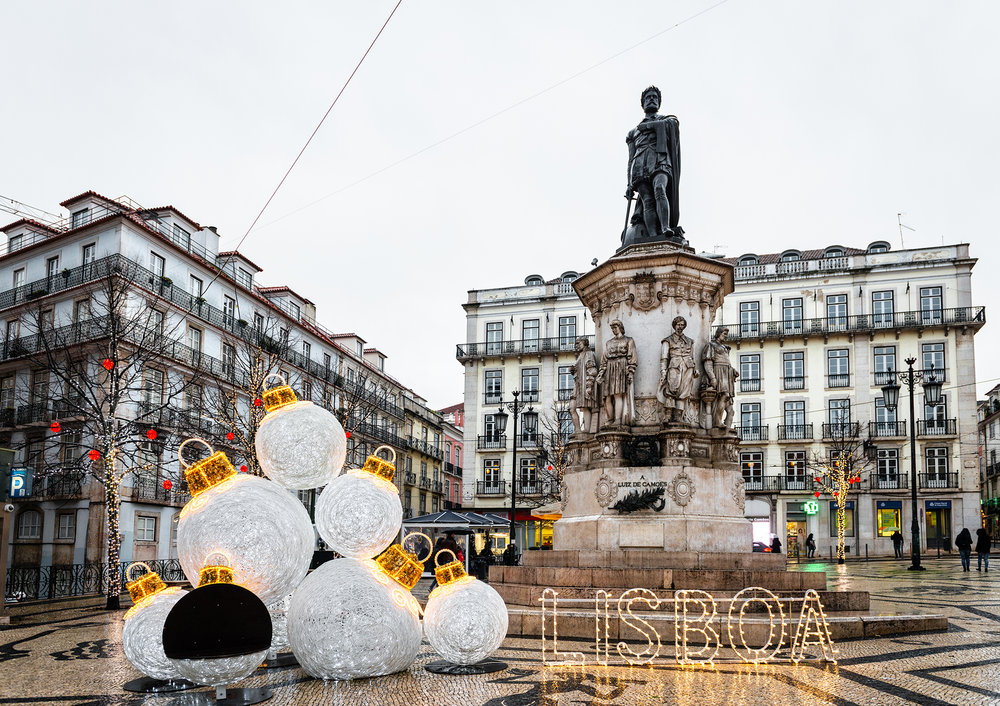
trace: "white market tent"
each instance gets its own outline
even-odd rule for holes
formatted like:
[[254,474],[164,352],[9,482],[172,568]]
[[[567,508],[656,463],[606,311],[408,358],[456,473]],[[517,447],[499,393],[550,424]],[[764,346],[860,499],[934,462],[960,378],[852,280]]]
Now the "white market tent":
[[[409,531],[424,531],[430,530],[444,534],[451,530],[461,531],[472,535],[476,530],[488,530],[495,525],[494,521],[482,517],[475,513],[462,513],[451,511],[442,511],[403,520],[402,531],[404,535]],[[466,572],[469,568],[469,558],[470,552],[467,545],[464,554],[464,561]]]

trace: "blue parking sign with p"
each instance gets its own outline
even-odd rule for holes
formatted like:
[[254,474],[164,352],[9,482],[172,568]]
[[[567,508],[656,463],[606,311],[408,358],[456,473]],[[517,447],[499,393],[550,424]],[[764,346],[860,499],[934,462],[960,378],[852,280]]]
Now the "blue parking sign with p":
[[31,469],[24,467],[15,467],[10,469],[10,481],[9,496],[12,498],[21,498],[30,496],[31,492],[32,478]]

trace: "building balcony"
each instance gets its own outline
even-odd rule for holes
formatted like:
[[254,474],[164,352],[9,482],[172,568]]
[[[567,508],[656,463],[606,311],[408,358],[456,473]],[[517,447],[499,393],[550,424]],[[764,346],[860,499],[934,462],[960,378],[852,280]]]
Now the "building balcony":
[[987,478],[991,478],[1000,475],[1000,463],[991,463],[985,465],[986,474]]
[[761,475],[749,476],[744,475],[745,488],[746,492],[766,493],[787,492],[813,492],[817,487],[812,478],[801,475]]
[[760,392],[762,380],[760,377],[752,378],[744,378],[739,378],[740,392]]
[[[526,355],[556,355],[562,353],[575,353],[575,344],[578,336],[544,338],[503,341],[493,341],[470,343],[461,343],[456,346],[456,358],[462,362],[470,360],[512,356],[519,357]],[[588,339],[593,349],[595,337],[591,334]]]
[[442,510],[455,510],[460,511],[462,508],[461,503],[456,502],[448,500],[442,500]]
[[507,496],[506,481],[477,481],[476,486],[476,492],[477,496],[483,496],[487,497],[496,496]]
[[16,425],[23,425],[41,423],[48,423],[51,414],[49,406],[47,402],[40,402],[17,407],[16,412]]
[[856,438],[859,434],[861,425],[857,422],[838,422],[836,423],[822,423],[822,434],[824,440],[839,440]]
[[34,501],[57,500],[70,500],[83,498],[84,492],[85,478],[83,473],[70,473],[41,477],[37,468],[34,473],[31,495],[26,498]]
[[438,480],[433,480],[431,484],[431,488],[432,492],[439,493],[443,492],[443,483]]
[[959,485],[958,479],[959,473],[918,473],[918,487],[922,489],[957,489]]
[[909,488],[909,477],[904,474],[896,473],[894,474],[871,474],[869,477],[869,487],[873,490],[904,490]]
[[740,426],[734,427],[740,441],[745,443],[762,442],[768,441],[768,425],[760,426]]
[[901,437],[907,436],[907,425],[906,421],[884,421],[880,422],[870,421],[868,424],[868,433],[869,437],[878,438]]
[[162,479],[140,478],[135,479],[132,489],[131,500],[136,502],[183,506],[190,500],[191,494],[177,490],[163,488]]
[[526,390],[522,389],[519,399],[523,402],[539,402],[539,390]]
[[788,441],[813,440],[813,423],[793,425],[781,424],[778,425],[778,441]]
[[850,373],[839,373],[837,374],[827,374],[827,388],[843,388],[851,386]]
[[485,392],[484,395],[484,405],[498,405],[502,404],[503,398],[503,392]]
[[944,436],[953,436],[957,435],[957,421],[954,417],[949,419],[927,420],[917,420],[917,436],[929,436],[933,437]]
[[477,449],[482,450],[492,450],[501,451],[506,450],[506,435],[481,435],[477,437]]
[[542,437],[536,431],[535,433],[519,434],[517,437],[517,445],[519,449],[526,449],[528,450],[541,448],[542,444]]
[[557,401],[569,401],[573,396],[574,388],[558,388],[557,391]]
[[424,488],[430,488],[430,479],[426,476],[421,476],[419,480],[419,487]]
[[[728,330],[728,339],[735,341],[796,336],[823,335],[834,333],[844,333],[871,332],[881,330],[923,329],[933,327],[970,326],[980,328],[985,322],[985,307],[978,306],[924,311],[909,311],[879,314],[862,314],[847,316],[834,316],[818,318],[736,324],[723,324]],[[745,267],[764,267],[759,264]],[[718,330],[722,326],[715,326],[714,331]],[[737,273],[742,268],[736,267]]]
[[412,472],[406,472],[405,475],[404,484],[415,485],[417,481],[417,477],[416,473]]
[[445,461],[442,465],[443,472],[448,474],[461,476],[462,472],[462,468],[451,463],[452,462]]
[[803,376],[786,376],[782,378],[782,390],[805,390],[805,381],[807,379]]

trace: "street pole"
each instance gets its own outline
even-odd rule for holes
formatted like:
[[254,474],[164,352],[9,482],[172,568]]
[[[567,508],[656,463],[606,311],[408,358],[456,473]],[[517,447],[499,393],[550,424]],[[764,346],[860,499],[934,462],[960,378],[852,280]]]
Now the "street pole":
[[920,549],[920,533],[918,517],[917,485],[916,446],[916,424],[914,394],[915,381],[913,366],[916,360],[914,356],[906,359],[908,369],[905,380],[908,387],[910,415],[910,446],[911,482],[911,565],[907,569],[919,571],[926,569],[921,566]]
[[[514,400],[510,406],[513,416],[513,433],[512,440],[513,444],[512,467],[511,505],[510,514],[510,542],[511,546],[516,547],[516,526],[515,522],[516,510],[517,482],[517,438],[518,418],[520,410],[518,404],[519,391],[514,390],[512,393]],[[514,564],[514,553],[517,549],[511,549],[510,555],[510,563]]]

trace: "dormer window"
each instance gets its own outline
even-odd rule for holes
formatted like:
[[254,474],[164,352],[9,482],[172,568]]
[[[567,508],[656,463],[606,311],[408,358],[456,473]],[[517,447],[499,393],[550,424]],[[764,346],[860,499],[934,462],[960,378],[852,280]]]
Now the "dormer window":
[[237,284],[247,289],[252,289],[253,281],[253,276],[250,272],[243,268],[238,268],[237,273]]
[[888,242],[884,241],[875,241],[868,246],[868,253],[873,253],[871,254],[889,252],[891,246]]
[[824,253],[824,258],[844,257],[846,251],[840,247],[828,247]]
[[569,283],[575,281],[580,275],[576,272],[570,271],[562,274],[560,280],[565,283]]
[[746,255],[741,257],[740,257],[737,264],[740,266],[744,266],[753,265],[759,264],[759,258],[755,255]]
[[789,250],[782,253],[781,257],[781,261],[784,262],[797,261],[801,259],[801,253],[796,250]]
[[544,282],[543,278],[539,275],[529,275],[525,280],[525,286],[541,286]]
[[86,224],[90,221],[89,208],[84,208],[71,213],[71,228],[76,228]]

